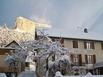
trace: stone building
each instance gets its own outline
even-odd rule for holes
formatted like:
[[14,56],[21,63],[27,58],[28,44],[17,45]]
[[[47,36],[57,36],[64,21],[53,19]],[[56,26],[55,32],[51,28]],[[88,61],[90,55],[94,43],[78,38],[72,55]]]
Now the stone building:
[[[62,42],[61,40],[62,45],[69,49],[71,60],[72,64],[71,65],[75,71],[75,69],[77,69],[77,72],[78,70],[80,75],[83,71],[84,69],[84,74],[89,73],[87,72],[91,72],[93,74],[103,74],[103,70],[102,72],[103,68],[103,42],[102,38],[100,39],[98,39],[95,37],[96,38],[87,36],[85,38],[84,36],[74,37],[76,36],[72,37],[74,36],[68,37],[64,37],[50,36],[53,41],[56,40],[60,40],[62,37]],[[89,35],[87,34],[83,33],[85,34],[83,35]],[[79,71],[80,70],[82,71]]]

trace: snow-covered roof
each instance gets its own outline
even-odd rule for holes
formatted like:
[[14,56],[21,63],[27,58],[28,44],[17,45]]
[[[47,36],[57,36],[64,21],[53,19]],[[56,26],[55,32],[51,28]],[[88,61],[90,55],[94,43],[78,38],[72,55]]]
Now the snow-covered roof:
[[[19,43],[18,43],[14,40],[8,44],[5,47],[12,47],[12,48],[15,47],[14,45],[16,45],[16,47],[18,47],[18,48],[22,48]],[[13,46],[12,46],[13,45]]]
[[15,50],[15,48],[7,47],[0,47],[0,49],[4,49],[11,50]]
[[50,35],[50,37],[58,38],[71,39],[75,39],[84,40],[88,40],[99,41],[103,41],[103,36],[94,32],[90,32],[86,33],[82,32],[68,32],[68,35],[65,35],[65,34],[58,36],[60,35]]
[[37,77],[34,71],[24,71],[17,76],[19,77]]

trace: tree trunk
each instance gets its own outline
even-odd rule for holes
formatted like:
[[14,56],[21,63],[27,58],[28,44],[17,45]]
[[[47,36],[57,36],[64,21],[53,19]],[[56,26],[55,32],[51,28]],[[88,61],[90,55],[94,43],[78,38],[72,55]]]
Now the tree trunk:
[[35,74],[36,72],[37,77],[40,77],[39,69],[40,70],[39,68],[40,60],[39,58],[36,62],[36,69]]

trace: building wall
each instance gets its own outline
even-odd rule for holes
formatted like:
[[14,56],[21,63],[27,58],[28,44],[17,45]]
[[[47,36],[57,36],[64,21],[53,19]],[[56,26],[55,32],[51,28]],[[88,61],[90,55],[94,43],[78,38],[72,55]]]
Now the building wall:
[[7,67],[7,65],[4,60],[6,56],[4,55],[0,55],[0,67]]
[[95,41],[94,42],[95,49],[84,49],[84,40],[77,40],[78,42],[78,48],[73,48],[73,42],[72,41],[74,40],[70,39],[64,39],[64,46],[69,49],[70,52],[74,54],[82,54],[82,60],[84,64],[85,62],[85,56],[86,54],[90,55],[94,55],[95,53],[96,57],[96,62],[98,63],[99,62],[103,62],[103,56],[102,58],[103,54],[103,51],[101,47],[101,42]]
[[64,46],[69,49],[73,48],[72,44],[72,40],[65,39],[64,42]]
[[4,49],[0,49],[0,72],[15,72],[13,71],[18,72],[22,71],[21,70],[21,64],[19,64],[19,65],[15,67],[15,70],[14,67],[10,67],[9,65],[10,64],[5,62],[5,58],[7,57],[6,53],[10,53],[11,50],[10,49],[2,48]]

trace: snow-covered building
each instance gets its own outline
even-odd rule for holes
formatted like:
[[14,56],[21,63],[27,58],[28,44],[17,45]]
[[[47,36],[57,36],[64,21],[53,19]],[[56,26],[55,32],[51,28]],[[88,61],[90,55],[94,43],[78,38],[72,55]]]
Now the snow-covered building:
[[15,48],[16,49],[22,49],[22,48],[19,43],[17,43],[14,39],[13,41],[6,45],[5,47]]
[[18,54],[21,60],[22,58],[21,59],[20,55],[23,57],[21,53],[21,49],[22,51],[23,49],[20,44],[13,40],[14,41],[12,41],[6,45],[5,45],[2,47],[0,47],[0,72],[6,73],[7,76],[12,77],[12,75],[16,75],[21,72],[25,69],[25,62],[24,65],[22,61],[21,63],[18,57]]
[[20,72],[21,65],[20,67],[19,65],[14,68],[15,67],[10,67],[9,63],[7,62],[6,64],[6,61],[7,57],[6,59],[7,55],[10,59],[11,58],[13,57],[10,57],[9,53],[10,55],[10,52],[14,52],[15,50],[15,48],[7,47],[0,47],[0,72],[1,72],[5,73],[10,75],[8,76],[10,76],[12,72],[18,73],[19,72]]
[[84,32],[82,33],[82,32],[77,35],[77,33],[72,34],[68,36],[61,37],[55,36],[50,36],[53,41],[62,39],[62,41],[61,42],[64,47],[68,48],[69,52],[70,50],[71,60],[72,64],[71,65],[75,71],[76,70],[79,74],[82,73],[78,70],[81,70],[83,72],[84,70],[84,74],[88,72],[91,72],[93,74],[103,74],[103,70],[102,72],[103,68],[103,38],[100,36],[95,36],[95,34],[92,34],[87,32],[87,33]]
[[[58,35],[56,36],[48,36],[53,40],[51,41],[60,40],[62,47],[65,47],[69,49],[71,61],[71,65],[73,68],[74,71],[76,68],[76,70],[79,74],[82,72],[78,72],[79,69],[84,70],[86,74],[86,72],[91,72],[93,74],[103,74],[102,69],[103,71],[103,56],[102,58],[103,54],[103,38],[100,36],[95,35],[97,36],[94,35],[96,34],[90,34],[85,28],[85,32],[81,32],[80,34],[76,33],[68,33],[71,35],[65,36],[65,35],[62,37],[58,37]],[[15,28],[13,29],[8,29],[5,24],[4,27],[0,27],[0,42],[1,50],[3,46],[5,51],[7,49],[8,49],[9,46],[10,50],[9,48],[10,52],[11,50],[15,50],[15,48],[18,49],[16,48],[21,48],[19,44],[18,43],[29,41],[33,42],[32,41],[35,39],[36,35],[35,37],[35,30],[37,26],[40,27],[45,27],[44,25],[46,24],[40,24],[32,21],[28,19],[22,17],[18,17],[15,24]],[[2,54],[3,51],[1,51],[0,54]],[[14,40],[16,41],[13,41]],[[4,52],[3,54],[4,55]]]

